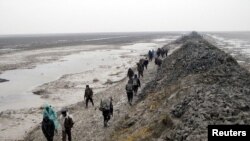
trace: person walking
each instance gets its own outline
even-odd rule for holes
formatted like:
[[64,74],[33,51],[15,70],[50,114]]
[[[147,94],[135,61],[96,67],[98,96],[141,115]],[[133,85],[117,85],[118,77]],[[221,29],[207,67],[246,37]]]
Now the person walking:
[[133,95],[133,80],[131,79],[129,79],[125,89],[126,89],[126,90],[128,101],[129,104],[132,105]]
[[133,91],[136,96],[138,89],[141,85],[139,78],[138,79],[137,75],[134,75],[133,82]]
[[130,68],[129,67],[127,74],[127,78],[128,76],[130,80],[134,75],[134,71]]
[[168,54],[168,49],[166,49],[165,52],[166,58]]
[[164,58],[165,52],[165,51],[162,47],[161,52],[161,57]]
[[103,112],[102,113],[104,120],[104,127],[107,127],[108,126],[108,122],[111,118],[112,115],[113,117],[113,106],[112,102],[113,100],[111,96],[109,99],[107,99],[101,100],[100,105],[100,106],[99,110]]
[[144,69],[142,64],[138,63],[137,64],[137,68],[139,79],[141,75],[141,77],[143,77],[143,73]]
[[145,58],[143,64],[145,65],[143,65],[147,70],[147,68],[149,61],[147,58]]
[[86,104],[86,108],[88,108],[88,102],[91,101],[91,102],[94,107],[93,96],[93,90],[88,86],[90,85],[86,85],[85,93],[84,97]]
[[47,140],[48,141],[53,141],[54,134],[55,130],[55,126],[52,120],[48,118],[50,117],[46,116],[43,118],[42,125],[42,131],[44,135]]
[[153,48],[152,51],[153,58],[157,57],[156,56],[156,52]]
[[155,64],[159,67],[161,67],[162,63],[162,60],[161,59],[157,57],[156,59],[155,57]]
[[67,136],[68,137],[68,141],[72,141],[71,130],[73,127],[74,123],[72,115],[70,115],[66,109],[63,109],[61,112],[60,121],[62,129],[62,141],[66,141]]
[[158,58],[159,56],[160,58],[161,52],[161,48],[158,48],[156,53]]
[[47,118],[53,122],[55,130],[55,132],[57,132],[60,125],[58,120],[57,113],[53,108],[51,105],[47,104],[45,104],[43,112],[43,119],[45,120]]
[[153,57],[153,54],[151,50],[149,50],[148,55],[149,61],[152,61]]

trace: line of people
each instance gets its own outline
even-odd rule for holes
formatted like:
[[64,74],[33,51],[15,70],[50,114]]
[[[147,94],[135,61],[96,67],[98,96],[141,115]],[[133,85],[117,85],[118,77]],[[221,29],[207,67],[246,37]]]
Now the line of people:
[[46,104],[43,113],[42,130],[42,131],[44,135],[47,140],[48,141],[53,141],[54,135],[54,133],[58,133],[58,130],[61,125],[62,133],[62,141],[66,141],[66,137],[68,137],[68,141],[71,141],[72,139],[71,134],[71,130],[73,127],[74,123],[72,115],[70,115],[66,109],[62,109],[61,112],[61,114],[59,119],[58,121],[57,114],[54,109],[50,105]]
[[149,50],[148,54],[150,62],[151,61],[152,61],[154,57],[155,59],[155,63],[159,68],[162,64],[162,59],[160,59],[160,57],[164,58],[165,55],[167,58],[168,52],[168,50],[167,49],[159,48],[158,48],[156,52],[153,50]]
[[149,62],[153,61],[154,58],[155,60],[155,64],[159,66],[160,67],[162,63],[162,59],[160,59],[160,55],[163,58],[168,55],[168,49],[158,48],[156,53],[154,50],[149,50],[148,52],[148,56],[144,59],[140,59],[138,63],[136,63],[138,73],[136,75],[134,72],[131,67],[128,69],[127,76],[129,79],[127,83],[125,88],[126,90],[128,101],[129,104],[132,105],[133,97],[135,95],[137,95],[138,89],[141,85],[140,78],[143,77],[144,68],[147,69]]
[[[57,115],[57,114],[54,109],[50,105],[46,104],[44,108],[43,114],[42,129],[44,135],[47,140],[48,141],[53,141],[54,133],[58,133],[58,130],[61,125],[62,133],[62,141],[66,141],[66,138],[68,138],[68,141],[72,141],[71,130],[73,128],[74,124],[73,116],[69,114],[68,110],[63,108],[60,112],[61,116],[60,114],[59,121]],[[158,48],[157,53],[153,50],[149,50],[148,55],[148,59],[147,57],[144,59],[140,59],[138,63],[136,63],[137,70],[137,74],[130,68],[128,69],[127,76],[129,79],[125,87],[129,105],[132,106],[133,96],[137,96],[138,90],[141,86],[141,83],[140,78],[144,76],[143,75],[144,70],[148,68],[148,64],[155,58],[155,64],[159,66],[161,66],[162,60],[159,58],[161,54],[162,59],[163,58],[165,53],[166,57],[167,56],[168,50],[163,50],[165,49]],[[100,105],[99,110],[102,111],[104,127],[108,127],[108,122],[111,118],[112,115],[113,117],[113,101],[112,97],[109,97],[100,101]],[[92,87],[91,89],[89,85],[86,85],[84,96],[85,106],[85,108],[88,108],[88,103],[91,102],[93,107],[94,105],[93,96],[93,92]]]

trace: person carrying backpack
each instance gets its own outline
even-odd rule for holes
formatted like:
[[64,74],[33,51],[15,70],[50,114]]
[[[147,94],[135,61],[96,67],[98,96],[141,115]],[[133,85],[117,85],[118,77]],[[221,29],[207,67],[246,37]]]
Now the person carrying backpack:
[[158,48],[156,53],[158,58],[159,56],[160,58],[161,52],[161,48]]
[[86,102],[86,108],[88,108],[88,102],[91,101],[91,102],[94,107],[93,96],[93,90],[88,86],[90,85],[86,85],[85,93],[84,98]]
[[127,74],[127,75],[129,78],[130,80],[134,75],[134,71],[130,68],[129,67]]
[[139,63],[137,63],[137,68],[139,79],[141,75],[143,78],[143,73],[144,69],[143,65]]
[[54,134],[55,128],[55,126],[52,120],[48,118],[50,117],[46,116],[43,118],[42,125],[42,131],[47,140],[48,141],[53,141]]
[[149,61],[152,61],[153,57],[153,52],[150,50],[149,49],[148,55]]
[[[43,112],[43,119],[42,124],[43,122],[42,129],[44,134],[47,139],[49,138],[47,138],[48,136],[51,141],[51,136],[53,141],[53,139],[52,135],[54,136],[54,133],[52,134],[52,129],[53,127],[53,131],[57,132],[60,126],[57,116],[57,113],[56,112],[51,105],[47,104],[45,104]],[[52,121],[53,125],[53,126],[50,124]]]
[[168,49],[166,49],[165,52],[166,58],[168,54]]
[[150,61],[146,58],[143,63],[143,65],[147,70],[147,67],[149,62]]
[[163,58],[165,54],[165,51],[162,47],[161,51],[161,55],[162,57]]
[[126,88],[126,91],[128,99],[129,104],[132,105],[133,95],[133,80],[131,79],[130,78],[127,84],[125,90]]
[[162,60],[159,58],[155,58],[155,64],[159,66],[157,67],[161,67],[162,63]]
[[74,123],[72,115],[69,115],[69,114],[66,109],[63,109],[61,112],[60,121],[62,129],[62,141],[66,141],[66,137],[68,136],[68,141],[71,141],[72,139],[71,133],[71,129],[73,128]]
[[111,118],[111,114],[113,117],[113,110],[112,97],[111,97],[108,99],[101,100],[100,105],[100,106],[99,110],[102,111],[103,116],[104,120],[104,127],[107,127],[108,126],[108,122]]
[[141,86],[140,81],[137,77],[137,75],[134,75],[133,82],[133,91],[136,96],[138,90],[138,86],[139,88]]

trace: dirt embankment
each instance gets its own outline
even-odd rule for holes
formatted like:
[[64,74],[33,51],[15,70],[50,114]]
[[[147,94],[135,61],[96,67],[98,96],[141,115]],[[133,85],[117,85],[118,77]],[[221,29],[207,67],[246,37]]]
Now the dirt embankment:
[[[116,84],[112,87],[104,91],[94,94],[94,100],[95,106],[89,105],[89,109],[85,109],[85,103],[79,102],[78,104],[69,106],[68,108],[71,114],[73,115],[75,123],[74,127],[72,130],[72,134],[73,140],[80,141],[102,141],[106,137],[108,137],[109,133],[115,130],[113,125],[117,125],[119,120],[125,117],[129,111],[134,108],[127,104],[127,98],[125,88],[125,86],[128,80],[124,79]],[[114,107],[114,116],[109,123],[109,128],[103,128],[103,120],[102,113],[98,109],[100,102],[100,100],[109,97],[112,96],[114,101],[113,103]],[[148,82],[150,82],[154,78],[157,67],[155,66],[153,62],[149,62],[148,70],[145,70],[144,77],[141,79],[142,87],[143,89]],[[25,140],[30,141],[44,141],[45,139],[42,133],[41,129],[41,125],[39,124],[36,129],[29,133],[25,139]],[[59,134],[54,137],[56,141],[61,141],[61,133],[59,130]],[[135,96],[133,100],[137,100],[139,96]]]
[[[149,69],[142,80],[143,88],[139,95],[135,99],[136,101],[131,108],[127,103],[124,87],[127,81],[125,80],[110,89],[96,95],[96,100],[98,104],[99,100],[104,97],[114,96],[115,113],[110,123],[109,128],[105,129],[103,127],[101,112],[94,108],[84,109],[82,102],[70,109],[73,113],[76,123],[72,132],[74,140],[99,141],[105,140],[110,141],[171,141],[175,140],[180,141],[184,141],[207,140],[207,125],[212,124],[250,124],[250,107],[248,106],[250,101],[250,75],[248,71],[240,66],[234,58],[219,49],[205,40],[199,34],[193,33],[180,39],[164,47],[169,48],[178,48],[173,53],[163,60],[162,68],[156,69],[152,62]],[[45,140],[39,127],[29,134],[26,140]],[[60,134],[55,138],[60,141]]]
[[240,66],[234,58],[222,51],[205,40],[199,34],[194,33],[177,40],[175,43],[182,44],[181,48],[166,58],[153,81],[146,85],[141,94],[139,101],[128,114],[126,118],[120,120],[119,124],[117,124],[114,131],[105,139],[108,141],[150,141],[154,140],[161,141],[184,141],[207,140],[207,125],[212,124],[250,124],[250,109],[249,105],[250,99],[250,75],[248,71]]

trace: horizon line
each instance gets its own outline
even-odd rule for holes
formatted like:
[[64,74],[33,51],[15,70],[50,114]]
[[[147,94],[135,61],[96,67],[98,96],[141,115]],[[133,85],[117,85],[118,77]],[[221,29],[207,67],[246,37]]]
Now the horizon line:
[[176,32],[190,32],[195,31],[199,33],[206,32],[250,32],[250,30],[221,30],[207,31],[203,30],[205,31],[191,30],[185,30],[187,31],[183,30],[184,31],[180,30],[175,30],[177,31],[122,31],[106,32],[66,32],[44,33],[24,33],[8,34],[0,34],[0,37],[7,36],[14,36],[31,35],[59,35],[80,34],[95,34],[112,33],[159,33]]

